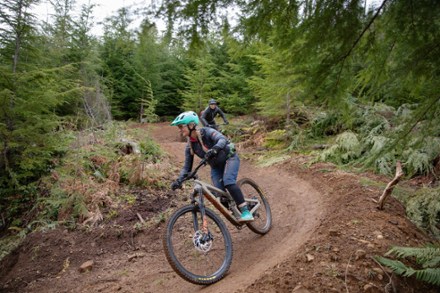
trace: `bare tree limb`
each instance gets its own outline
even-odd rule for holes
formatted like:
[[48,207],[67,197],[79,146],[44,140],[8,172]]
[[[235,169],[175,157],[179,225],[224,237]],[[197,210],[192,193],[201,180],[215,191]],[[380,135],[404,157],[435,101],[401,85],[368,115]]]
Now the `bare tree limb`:
[[400,161],[397,161],[396,168],[396,172],[395,176],[392,181],[389,182],[383,192],[378,202],[378,207],[381,211],[383,208],[385,199],[391,194],[395,186],[399,182],[401,178],[404,174],[402,169],[402,165]]
[[139,219],[142,223],[145,223],[145,221],[142,216],[138,213],[137,214],[137,215]]
[[378,16],[388,0],[384,0],[374,15],[370,20],[368,24],[364,27],[363,31],[359,34],[357,38],[354,42],[351,47],[345,54],[340,57],[339,62],[342,61],[342,62],[338,75],[337,81],[335,87],[337,88],[340,82],[341,74],[346,60],[360,41],[364,35],[374,22],[375,20]]
[[346,52],[346,54],[341,57],[341,60],[345,60],[351,53],[356,46],[373,23],[378,16],[388,0],[384,0],[381,5],[377,10],[374,16],[370,19],[369,23],[365,26],[363,30],[357,38],[350,49]]

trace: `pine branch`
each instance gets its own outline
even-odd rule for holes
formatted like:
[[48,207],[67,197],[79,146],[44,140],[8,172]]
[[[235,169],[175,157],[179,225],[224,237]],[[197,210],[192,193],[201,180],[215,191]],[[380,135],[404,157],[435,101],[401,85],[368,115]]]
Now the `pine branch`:
[[338,86],[340,81],[343,68],[346,60],[360,41],[364,35],[379,15],[380,12],[385,5],[388,0],[384,0],[381,5],[377,10],[375,14],[370,20],[366,27],[365,26],[363,30],[361,33],[357,38],[349,50],[343,56],[342,55],[337,63],[342,62],[338,75],[337,81],[335,87],[336,89]]
[[360,41],[366,32],[368,30],[375,20],[379,15],[380,12],[385,5],[388,0],[384,0],[381,5],[377,10],[375,14],[371,19],[367,25],[355,41],[352,46],[347,53],[340,58],[340,60],[345,60],[351,53]]

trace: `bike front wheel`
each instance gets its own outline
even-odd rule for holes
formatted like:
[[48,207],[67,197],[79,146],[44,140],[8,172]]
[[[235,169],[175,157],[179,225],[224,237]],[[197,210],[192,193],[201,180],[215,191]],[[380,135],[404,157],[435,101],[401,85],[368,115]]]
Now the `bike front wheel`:
[[[241,190],[247,203],[249,208],[253,213],[254,221],[246,223],[250,230],[258,234],[264,235],[271,229],[272,225],[272,216],[270,206],[268,201],[266,197],[258,185],[252,180],[248,178],[243,178],[237,182],[237,183]],[[259,203],[259,207],[255,211],[253,210]]]
[[[184,279],[192,283],[202,285],[208,285],[216,282],[222,279],[230,268],[233,253],[231,236],[226,226],[220,217],[211,210],[205,207],[205,224],[203,221],[199,208],[193,205],[187,205],[176,211],[168,220],[163,240],[164,250],[168,261],[176,273]],[[203,228],[207,226],[207,231]]]

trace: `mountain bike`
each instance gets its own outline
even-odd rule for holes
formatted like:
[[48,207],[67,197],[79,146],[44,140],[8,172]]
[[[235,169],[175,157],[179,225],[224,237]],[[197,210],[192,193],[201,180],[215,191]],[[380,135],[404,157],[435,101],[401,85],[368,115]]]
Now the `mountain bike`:
[[167,259],[174,271],[185,280],[195,284],[204,285],[212,284],[222,279],[228,271],[232,263],[233,250],[230,232],[220,216],[211,209],[205,205],[205,199],[233,225],[240,230],[245,226],[256,233],[262,235],[268,233],[272,225],[272,214],[267,198],[259,187],[252,179],[244,178],[237,182],[243,193],[250,211],[253,215],[255,221],[249,222],[239,222],[240,211],[231,195],[226,192],[198,179],[197,173],[200,168],[207,164],[204,158],[193,172],[186,177],[184,181],[191,180],[194,184],[193,190],[190,197],[191,203],[180,208],[171,215],[167,222],[163,240],[163,245]]

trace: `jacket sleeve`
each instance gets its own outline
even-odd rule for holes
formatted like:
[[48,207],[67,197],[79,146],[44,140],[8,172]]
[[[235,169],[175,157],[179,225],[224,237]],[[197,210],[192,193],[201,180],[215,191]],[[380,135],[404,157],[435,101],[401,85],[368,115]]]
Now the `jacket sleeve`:
[[208,145],[210,149],[212,148],[223,149],[225,148],[228,142],[228,141],[224,135],[223,135],[218,131],[214,129],[210,128],[203,128],[201,131],[202,137],[206,137],[209,143]]
[[180,181],[184,178],[191,172],[193,164],[194,155],[192,153],[191,155],[190,147],[187,143],[187,145],[185,149],[185,160],[184,165],[182,168],[179,176],[178,179]]
[[208,112],[208,108],[206,108],[203,112],[200,120],[201,120],[203,126],[208,126],[209,124],[206,119],[207,117]]
[[219,115],[220,115],[225,123],[229,122],[228,121],[226,118],[226,117],[223,111],[218,107],[217,107]]

